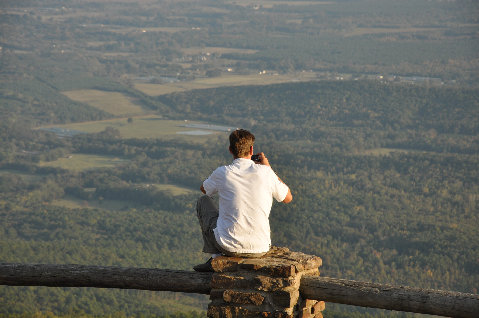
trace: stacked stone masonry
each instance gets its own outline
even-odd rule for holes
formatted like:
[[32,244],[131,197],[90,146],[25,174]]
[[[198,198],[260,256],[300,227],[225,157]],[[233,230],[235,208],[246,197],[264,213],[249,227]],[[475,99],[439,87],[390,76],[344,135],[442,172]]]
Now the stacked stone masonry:
[[323,301],[301,299],[299,291],[301,276],[305,274],[314,276],[319,275],[319,271],[322,261],[319,257],[291,251],[282,247],[273,247],[267,254],[259,258],[217,257],[211,262],[214,272],[211,284],[210,302],[207,315],[212,318],[257,317],[292,318],[321,318],[325,305]]

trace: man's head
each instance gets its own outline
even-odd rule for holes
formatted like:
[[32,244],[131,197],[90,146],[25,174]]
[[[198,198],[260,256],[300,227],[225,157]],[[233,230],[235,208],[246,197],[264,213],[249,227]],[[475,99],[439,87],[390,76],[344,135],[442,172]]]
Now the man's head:
[[230,150],[235,158],[247,157],[251,155],[250,150],[254,143],[255,139],[254,135],[248,131],[243,129],[237,129],[231,133],[229,137],[230,145]]

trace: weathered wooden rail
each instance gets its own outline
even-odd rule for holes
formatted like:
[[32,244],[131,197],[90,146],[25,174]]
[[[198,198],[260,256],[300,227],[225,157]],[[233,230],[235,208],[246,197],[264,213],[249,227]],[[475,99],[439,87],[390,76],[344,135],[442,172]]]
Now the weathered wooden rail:
[[304,276],[301,280],[300,291],[306,298],[315,299],[321,299],[325,301],[358,306],[410,312],[436,315],[450,317],[462,317],[479,318],[479,295],[448,291],[407,287],[373,283],[331,278],[327,277],[312,277]]
[[[141,268],[133,268],[75,265],[21,264],[13,263],[0,263],[0,285],[19,286],[79,287],[134,289],[209,294],[211,290],[210,283],[214,273],[200,273],[189,271]],[[437,315],[450,317],[479,318],[479,295],[455,292],[387,285],[330,278],[326,277],[304,275],[301,279],[299,291],[306,298],[351,305]]]
[[166,291],[192,293],[206,294],[210,293],[210,283],[213,273],[200,273],[188,271],[161,269],[94,266],[80,265],[23,264],[12,263],[0,263],[0,285],[21,286],[75,287],[115,288],[122,289],[133,289],[157,291]]

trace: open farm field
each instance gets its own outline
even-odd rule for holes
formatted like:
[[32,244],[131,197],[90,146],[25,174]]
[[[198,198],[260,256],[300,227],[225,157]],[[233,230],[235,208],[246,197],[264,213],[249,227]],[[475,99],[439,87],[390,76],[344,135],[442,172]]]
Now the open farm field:
[[71,209],[82,209],[86,208],[99,209],[111,211],[122,211],[137,207],[139,205],[128,201],[112,200],[84,200],[73,197],[67,196],[66,197],[52,201],[50,205]]
[[153,184],[152,186],[161,191],[166,192],[171,195],[175,196],[189,194],[195,192],[194,190],[184,187],[175,185],[167,184]]
[[84,10],[79,10],[71,11],[63,10],[63,12],[60,8],[56,8],[51,10],[42,12],[41,13],[42,20],[58,23],[63,23],[69,19],[74,19],[79,17],[92,19],[95,18],[101,18],[102,14],[101,12],[96,12]]
[[[126,200],[117,200],[105,199],[101,200],[95,199],[90,199],[86,200],[67,195],[60,199],[53,200],[51,204],[55,206],[65,207],[70,209],[83,208],[101,209],[111,211],[123,211],[135,208],[144,208],[144,205],[139,204],[139,203]],[[150,184],[148,185],[168,195],[176,196],[194,193],[196,191],[185,187],[169,184]]]
[[191,30],[191,29],[183,27],[127,27],[113,26],[115,27],[111,27],[105,28],[105,30],[111,32],[120,34],[139,33],[156,32],[173,33]]
[[[291,6],[300,6],[323,5],[327,5],[334,4],[334,2],[330,1],[292,1],[270,0],[266,0],[260,2],[261,7],[264,8],[269,9],[274,7],[275,6],[282,6],[286,5]],[[251,1],[247,0],[249,1],[243,1],[239,2],[235,1],[230,1],[238,5],[246,7],[253,6],[258,6],[258,2],[256,1]]]
[[373,149],[369,149],[365,150],[361,153],[359,153],[363,155],[382,156],[386,156],[391,154],[392,153],[403,153],[418,152],[415,150],[398,149],[388,148],[375,148]]
[[263,74],[241,75],[227,75],[211,78],[201,78],[186,82],[181,82],[162,84],[138,83],[135,84],[135,88],[151,96],[158,96],[175,92],[190,91],[188,90],[213,88],[225,86],[265,85],[313,80],[316,78],[316,74],[305,72],[301,72],[299,73],[279,75],[275,74]]
[[[147,116],[141,116],[131,117],[132,121],[129,123],[127,118],[120,118],[105,120],[66,124],[62,125],[50,125],[39,128],[57,128],[61,129],[79,131],[87,133],[98,133],[103,131],[109,127],[117,129],[121,138],[163,138],[167,139],[176,138],[185,138],[189,140],[202,142],[215,135],[223,132],[212,129],[208,129],[208,124],[204,124],[181,120],[166,120],[156,116],[151,115]],[[187,126],[196,124],[200,125],[197,127],[187,127]]]
[[433,32],[442,31],[446,28],[435,28],[408,27],[388,28],[362,27],[357,27],[350,31],[348,31],[343,35],[346,37],[358,36],[376,34],[384,34],[405,33]]
[[209,53],[214,54],[226,54],[230,53],[249,54],[253,54],[258,52],[258,50],[246,49],[237,48],[219,47],[189,47],[191,48],[186,48],[182,49],[182,52],[189,55],[198,54],[205,54]]
[[113,167],[119,164],[127,162],[126,160],[121,158],[103,155],[101,156],[97,155],[85,154],[72,154],[71,156],[60,158],[54,161],[46,162],[41,162],[39,165],[43,167],[53,167],[60,168],[73,171],[84,171],[99,168],[106,168]]
[[115,41],[90,41],[92,42],[87,42],[86,45],[87,48],[93,48],[100,47],[107,44],[114,44],[117,42]]
[[119,92],[110,92],[92,89],[84,89],[82,90],[66,91],[62,93],[72,100],[85,103],[111,114],[120,116],[123,115],[132,115],[145,113],[141,106],[137,105],[132,99]]

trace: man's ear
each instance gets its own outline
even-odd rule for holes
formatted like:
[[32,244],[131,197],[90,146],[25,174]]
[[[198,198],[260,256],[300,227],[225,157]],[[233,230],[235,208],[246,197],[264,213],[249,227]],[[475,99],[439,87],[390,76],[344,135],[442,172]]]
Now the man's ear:
[[254,146],[250,146],[250,155],[253,155],[254,154],[253,147]]

